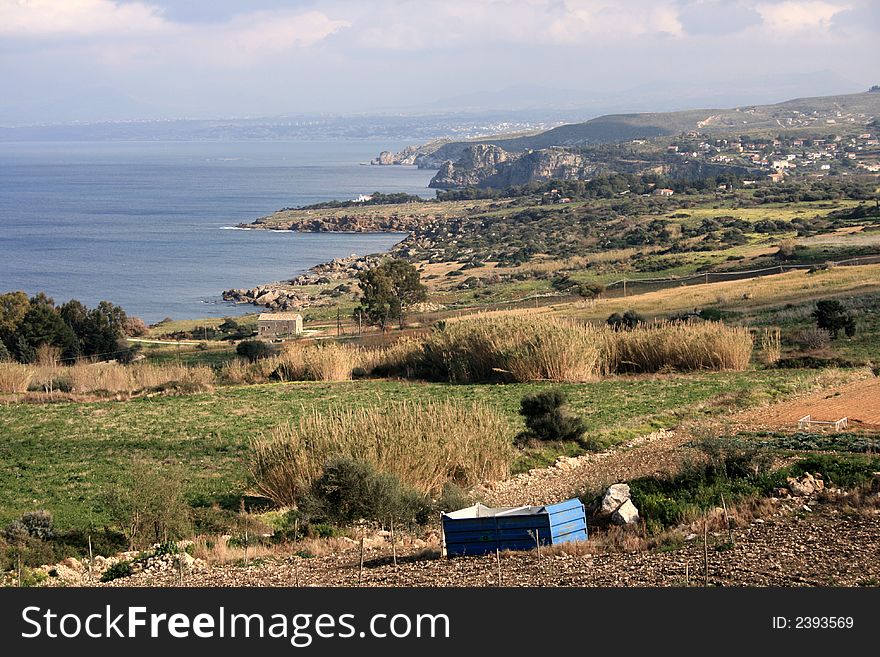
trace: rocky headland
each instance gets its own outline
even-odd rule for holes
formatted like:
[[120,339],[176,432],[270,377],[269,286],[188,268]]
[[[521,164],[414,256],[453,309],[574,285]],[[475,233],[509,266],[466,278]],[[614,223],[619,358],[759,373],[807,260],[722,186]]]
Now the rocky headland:
[[[379,263],[380,255],[362,256],[353,254],[347,257],[334,259],[311,268],[308,273],[302,274],[290,280],[262,285],[249,289],[231,289],[224,291],[222,296],[225,301],[251,304],[271,310],[285,311],[332,305],[336,303],[335,299],[343,294],[350,293],[356,284],[353,280],[359,272],[369,269]],[[323,288],[318,291],[305,288],[315,286]]]

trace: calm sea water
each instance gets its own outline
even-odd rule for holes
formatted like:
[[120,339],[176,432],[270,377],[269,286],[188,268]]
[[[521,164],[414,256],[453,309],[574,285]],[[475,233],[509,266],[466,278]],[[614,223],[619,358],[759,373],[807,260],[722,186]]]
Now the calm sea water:
[[321,262],[355,253],[362,255],[387,250],[403,235],[327,234],[234,230],[229,227],[266,215],[277,209],[333,199],[349,199],[374,191],[434,195],[426,188],[432,172],[409,167],[361,166],[381,150],[405,146],[386,142],[352,142],[198,142],[0,143],[0,292],[20,289],[32,294],[43,290],[59,303],[75,297],[90,306],[106,298],[151,323],[166,317],[183,318],[231,315],[255,310],[252,306],[236,306],[220,301],[221,291],[289,278]]

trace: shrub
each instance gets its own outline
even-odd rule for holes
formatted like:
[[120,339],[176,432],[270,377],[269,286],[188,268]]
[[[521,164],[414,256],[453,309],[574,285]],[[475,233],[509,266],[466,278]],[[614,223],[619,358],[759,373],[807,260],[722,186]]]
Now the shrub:
[[361,519],[383,522],[393,520],[404,523],[425,522],[429,514],[429,508],[424,495],[402,485],[398,477],[390,473],[378,472],[372,464],[347,457],[337,457],[325,464],[322,474],[313,484],[309,501],[304,510],[313,518],[325,519],[337,524],[345,525]]
[[767,473],[771,456],[754,446],[735,439],[720,438],[700,441],[691,445],[703,451],[706,457],[702,462],[685,464],[678,473],[657,477],[642,477],[629,482],[632,500],[645,520],[650,532],[657,533],[667,528],[696,520],[708,510],[722,505],[722,496],[727,504],[758,498],[772,488],[771,480]]
[[145,548],[155,543],[163,543],[184,537],[190,528],[189,509],[183,495],[183,479],[180,473],[166,466],[160,467],[140,462],[124,475],[121,480],[102,495],[107,512],[128,540],[131,548]]
[[19,521],[30,536],[42,540],[47,540],[53,538],[54,534],[53,527],[54,521],[51,513],[44,510],[36,511],[23,514]]
[[792,336],[792,340],[803,349],[820,349],[828,346],[830,342],[830,334],[825,329],[810,327],[796,330]]
[[435,510],[442,512],[448,512],[458,510],[469,506],[474,502],[463,488],[452,481],[449,481],[444,484],[440,495],[435,502]]
[[874,472],[880,471],[880,458],[863,456],[849,456],[830,454],[815,454],[807,456],[791,466],[779,472],[776,477],[778,485],[783,483],[788,476],[798,477],[807,472],[822,474],[824,480],[827,485],[844,488],[853,488],[866,483],[872,479]]
[[237,345],[236,349],[236,353],[250,362],[255,362],[259,360],[267,358],[272,355],[272,349],[268,344],[260,340],[244,340]]
[[813,313],[818,328],[828,332],[832,340],[836,339],[842,329],[847,337],[853,337],[856,332],[856,325],[855,318],[850,314],[846,310],[842,303],[836,300],[821,300],[816,303],[816,308]]
[[447,401],[432,403],[393,402],[368,408],[337,408],[324,413],[303,414],[296,423],[282,425],[252,441],[250,470],[258,491],[280,506],[296,506],[323,474],[324,465],[333,458],[346,457],[370,464],[378,471],[395,475],[405,486],[426,494],[439,493],[446,482],[452,480],[468,486],[485,481],[502,478],[508,474],[512,453],[509,425],[503,416],[483,405]]
[[519,413],[524,417],[528,435],[541,440],[580,441],[586,430],[586,425],[581,419],[570,415],[565,411],[566,395],[560,390],[551,390],[522,397]]
[[120,561],[110,566],[102,575],[100,580],[103,582],[109,582],[116,579],[129,576],[133,573],[132,564],[128,561]]
[[606,321],[607,325],[616,330],[633,330],[636,326],[647,323],[642,315],[633,310],[628,310],[621,314],[616,312],[609,316]]

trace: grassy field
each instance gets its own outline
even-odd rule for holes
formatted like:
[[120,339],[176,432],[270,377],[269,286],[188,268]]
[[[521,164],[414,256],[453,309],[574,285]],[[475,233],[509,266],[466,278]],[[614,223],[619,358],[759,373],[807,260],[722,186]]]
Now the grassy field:
[[[364,381],[344,383],[298,383],[224,387],[211,393],[138,399],[126,402],[11,404],[0,407],[0,500],[0,525],[27,511],[44,508],[53,512],[60,527],[81,527],[106,521],[100,502],[101,492],[140,459],[185,472],[188,497],[193,505],[219,504],[235,508],[248,486],[245,463],[249,439],[311,409],[366,406],[385,400],[477,400],[498,409],[511,419],[512,435],[522,427],[517,412],[520,398],[548,384],[494,385],[465,385]],[[561,386],[569,395],[572,411],[582,416],[588,424],[588,435],[605,443],[620,441],[659,427],[669,427],[684,419],[717,412],[739,405],[765,402],[809,387],[816,382],[816,371],[765,371],[646,377],[617,377],[593,383]],[[519,469],[553,459],[552,453],[522,455]]]

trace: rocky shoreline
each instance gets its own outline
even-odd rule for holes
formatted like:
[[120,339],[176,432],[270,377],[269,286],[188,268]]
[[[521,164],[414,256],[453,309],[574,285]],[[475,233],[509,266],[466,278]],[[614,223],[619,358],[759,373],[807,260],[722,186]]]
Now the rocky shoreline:
[[[353,280],[358,273],[369,269],[379,263],[381,256],[377,255],[360,256],[356,254],[322,263],[309,269],[308,273],[302,274],[290,280],[262,285],[249,289],[230,288],[222,293],[222,300],[239,304],[249,304],[277,311],[298,310],[306,308],[333,305],[337,296],[353,292]],[[303,288],[323,285],[323,289],[317,292]]]

